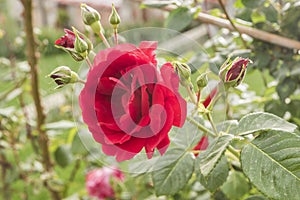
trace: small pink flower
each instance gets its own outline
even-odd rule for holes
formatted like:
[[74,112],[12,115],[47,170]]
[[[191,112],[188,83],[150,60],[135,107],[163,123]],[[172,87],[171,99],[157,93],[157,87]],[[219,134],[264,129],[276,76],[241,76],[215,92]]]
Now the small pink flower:
[[66,48],[70,48],[72,49],[74,48],[74,44],[76,37],[74,33],[73,31],[72,33],[72,31],[68,29],[64,29],[65,35],[55,41],[55,44],[62,47]]
[[124,176],[122,172],[116,168],[102,167],[104,168],[99,169],[95,169],[91,171],[90,170],[86,176],[86,189],[89,195],[95,197],[96,197],[100,200],[102,200],[106,198],[113,198],[115,197],[115,193],[112,187],[111,183],[115,181],[122,181],[124,180]]

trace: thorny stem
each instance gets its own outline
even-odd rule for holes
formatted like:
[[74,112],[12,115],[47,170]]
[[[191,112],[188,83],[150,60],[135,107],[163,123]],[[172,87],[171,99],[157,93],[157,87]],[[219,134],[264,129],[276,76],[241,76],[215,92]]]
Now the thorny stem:
[[189,115],[187,118],[187,122],[188,121],[196,126],[197,126],[198,129],[203,131],[203,132],[208,134],[209,135],[213,137],[216,137],[216,134],[209,129],[204,126],[203,125],[199,123],[191,117]]
[[[38,70],[37,62],[38,62],[36,47],[36,44],[33,31],[32,16],[32,0],[20,0],[24,8],[24,14],[23,14],[25,29],[27,45],[26,44],[27,52],[27,59],[30,66],[31,80],[31,90],[36,112],[36,128],[38,133],[39,139],[40,149],[41,149],[43,165],[46,172],[52,172],[53,170],[50,155],[48,143],[49,139],[47,134],[43,127],[45,121],[45,117],[42,105],[41,104],[41,99],[39,91]],[[45,186],[51,194],[53,200],[61,200],[60,195],[58,192],[51,189],[45,181]]]
[[99,36],[104,43],[107,48],[110,48],[110,46],[107,40],[101,30],[99,33]]
[[236,31],[239,33],[239,36],[242,42],[244,47],[247,48],[247,45],[245,41],[242,36],[242,34],[236,26],[230,17],[222,1],[223,0],[218,0],[218,1],[226,16],[226,18],[227,18],[234,29]]

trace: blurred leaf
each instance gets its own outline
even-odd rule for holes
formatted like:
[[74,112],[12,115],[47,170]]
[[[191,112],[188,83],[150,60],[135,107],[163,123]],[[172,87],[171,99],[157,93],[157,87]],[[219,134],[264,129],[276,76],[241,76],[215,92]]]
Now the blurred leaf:
[[200,183],[207,189],[211,192],[213,193],[214,192],[226,181],[228,175],[229,169],[227,161],[226,156],[223,156],[212,171],[207,177],[204,177],[201,173],[200,176]]
[[264,0],[242,0],[242,3],[245,7],[250,8],[257,8],[263,4],[264,2]]
[[279,82],[276,88],[276,90],[281,100],[283,101],[292,94],[293,94],[295,90],[296,90],[298,86],[297,82],[293,79],[289,77],[286,77],[285,79]]
[[249,192],[250,188],[250,186],[246,178],[243,174],[243,173],[236,171],[231,171],[227,180],[223,185],[221,188],[225,195],[231,200],[238,200],[242,199],[243,196]]
[[282,101],[276,100],[272,101],[267,102],[264,106],[264,109],[265,111],[276,115],[280,117],[283,117],[287,110],[287,108],[286,104],[281,102]]
[[62,145],[58,147],[54,153],[54,156],[57,163],[59,165],[62,167],[66,167],[67,166],[71,163],[72,163],[73,159],[73,154],[72,156],[70,145]]
[[161,8],[169,5],[178,3],[178,1],[174,0],[160,0],[162,1],[155,0],[151,0],[149,1],[144,1],[141,5],[140,7],[143,8]]
[[45,129],[68,129],[76,127],[76,126],[75,122],[65,120],[61,120],[61,121],[50,123],[48,123],[44,125],[45,127]]
[[188,8],[184,7],[180,7],[170,12],[168,17],[165,22],[165,26],[166,28],[175,30],[180,32],[181,31],[182,31],[190,25],[193,19],[193,15],[190,12]]
[[239,126],[232,132],[236,135],[244,135],[264,130],[280,130],[284,131],[293,132],[297,127],[297,126],[293,124],[288,122],[281,118],[275,115],[268,113],[260,112],[256,112],[258,113],[251,113],[242,117],[240,121],[239,122]]
[[[170,150],[163,156],[159,159],[155,166],[155,169],[159,169],[152,172],[153,181],[155,190],[157,196],[162,195],[169,195],[174,194],[184,187],[187,183],[191,177],[194,170],[194,162],[195,160],[192,153],[188,152],[182,152],[182,150],[174,149]],[[174,156],[181,155],[175,162],[174,160]]]
[[228,134],[229,135],[223,135],[219,137],[212,141],[212,142],[205,151],[200,153],[198,157],[200,161],[199,164],[200,164],[200,168],[201,174],[205,177],[207,177],[213,170],[214,169],[221,158],[227,147],[233,138],[233,136]]
[[261,11],[264,13],[267,20],[267,21],[271,22],[275,22],[273,23],[277,22],[278,18],[278,13],[276,9],[274,8],[272,4],[271,4],[267,7],[262,7]]
[[14,107],[8,107],[4,108],[0,108],[0,115],[7,118],[11,117],[16,110],[16,108]]
[[[84,137],[84,135],[79,132],[76,135],[75,133],[72,143],[71,148],[71,152],[74,154],[86,155],[88,152],[87,148],[86,148],[82,142],[81,137]],[[80,135],[82,136],[79,136]]]
[[292,133],[281,131],[268,131],[268,132],[260,135],[254,140],[243,148],[241,154],[241,160],[243,172],[258,189],[272,199],[276,199],[280,200],[285,199],[294,200],[298,200],[300,196],[300,137]]
[[254,24],[261,23],[266,21],[266,17],[265,14],[256,10],[254,10],[251,15],[251,19]]

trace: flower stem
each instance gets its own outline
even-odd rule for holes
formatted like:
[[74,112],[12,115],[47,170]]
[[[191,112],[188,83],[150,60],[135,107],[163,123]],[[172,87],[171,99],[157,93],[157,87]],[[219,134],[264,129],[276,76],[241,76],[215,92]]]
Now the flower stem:
[[102,40],[107,48],[110,48],[110,46],[107,40],[102,32],[100,30],[99,35],[99,36]]
[[197,126],[197,128],[205,133],[206,133],[211,136],[214,137],[216,137],[216,134],[212,131],[207,128],[201,124],[199,123],[191,117],[189,115],[187,118],[187,122],[188,121],[196,126]]
[[231,146],[229,145],[227,148],[227,150],[231,153],[237,158],[238,158],[239,161],[240,157],[240,153],[235,149]]
[[78,82],[83,84],[87,84],[85,83],[87,82],[81,79],[79,79]]
[[118,45],[118,38],[117,29],[114,29],[114,39],[115,45]]
[[191,85],[186,85],[185,87],[191,100],[193,104],[197,105],[197,100],[194,92],[193,89],[192,85],[190,84]]
[[217,136],[218,134],[218,132],[212,117],[210,112],[209,111],[206,115],[214,131]]
[[93,66],[89,58],[87,56],[86,61],[87,63],[90,68],[93,68]]

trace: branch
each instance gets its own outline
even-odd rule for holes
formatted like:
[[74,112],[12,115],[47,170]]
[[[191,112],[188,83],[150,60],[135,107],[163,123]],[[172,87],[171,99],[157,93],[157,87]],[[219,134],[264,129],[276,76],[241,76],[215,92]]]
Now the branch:
[[[254,28],[241,25],[236,25],[236,27],[240,32],[241,33],[246,34],[254,38],[267,42],[291,49],[295,49],[300,50],[300,42],[295,40],[290,39],[285,37],[274,34],[259,30]],[[197,17],[197,20],[202,21],[200,22],[211,24],[234,31],[234,27],[232,26],[228,20],[212,16],[212,15],[207,14],[203,13],[199,13]],[[167,11],[171,11],[177,8],[176,7],[171,5],[163,8],[159,8],[159,9]]]
[[224,13],[225,13],[226,17],[235,31],[237,31],[239,34],[239,36],[245,48],[247,48],[247,45],[245,41],[242,36],[242,34],[238,28],[236,26],[230,17],[222,1],[223,0],[218,0],[219,3],[221,7],[222,8]]
[[[34,102],[35,108],[37,115],[37,121],[36,128],[38,133],[40,146],[42,155],[43,165],[46,172],[50,172],[53,171],[50,155],[48,147],[48,143],[49,139],[47,134],[43,127],[45,120],[45,116],[43,112],[43,108],[41,104],[41,99],[39,91],[38,70],[37,62],[38,62],[37,54],[36,49],[36,44],[33,31],[32,16],[32,0],[21,0],[24,8],[24,14],[23,14],[25,29],[27,45],[26,44],[27,56],[27,61],[30,66],[31,70],[30,69],[31,77],[31,85],[32,95]],[[54,191],[45,184],[45,185],[52,196],[52,199],[57,200],[61,199],[58,192]]]

